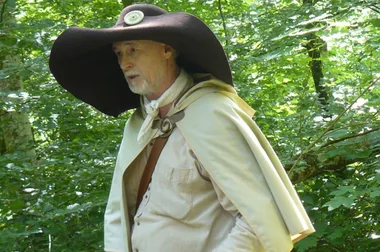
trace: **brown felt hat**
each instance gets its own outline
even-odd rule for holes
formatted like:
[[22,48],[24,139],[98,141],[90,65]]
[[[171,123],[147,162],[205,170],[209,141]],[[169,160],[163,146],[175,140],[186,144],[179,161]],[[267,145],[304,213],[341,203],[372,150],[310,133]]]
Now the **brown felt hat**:
[[108,115],[116,116],[125,111],[139,106],[139,95],[132,93],[129,88],[112,48],[112,43],[117,41],[134,40],[152,40],[172,46],[179,54],[176,62],[190,73],[209,73],[227,83],[232,85],[232,74],[224,50],[212,31],[199,19],[191,14],[179,12],[169,13],[157,6],[146,4],[134,4],[123,9],[115,26],[109,28],[95,29],[72,27],[63,32],[56,40],[51,51],[49,63],[50,69],[59,84],[79,99],[93,106],[100,111]]

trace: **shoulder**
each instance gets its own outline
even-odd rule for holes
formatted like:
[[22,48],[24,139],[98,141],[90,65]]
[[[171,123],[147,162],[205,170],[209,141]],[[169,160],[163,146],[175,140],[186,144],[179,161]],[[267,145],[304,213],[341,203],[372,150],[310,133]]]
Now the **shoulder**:
[[193,133],[197,131],[206,134],[212,135],[219,134],[223,131],[230,130],[235,127],[236,122],[240,117],[238,112],[239,108],[232,99],[218,92],[211,92],[200,97],[189,105],[185,110],[185,115],[184,119],[177,123],[180,129],[184,131]]
[[142,113],[142,109],[139,107],[132,112],[132,114],[127,121],[124,128],[124,135],[127,134],[128,131],[138,131],[140,128],[144,120]]
[[204,95],[200,97],[189,105],[186,110],[186,113],[191,114],[205,114],[218,112],[227,111],[237,107],[234,101],[225,95],[217,91],[213,92],[211,92]]

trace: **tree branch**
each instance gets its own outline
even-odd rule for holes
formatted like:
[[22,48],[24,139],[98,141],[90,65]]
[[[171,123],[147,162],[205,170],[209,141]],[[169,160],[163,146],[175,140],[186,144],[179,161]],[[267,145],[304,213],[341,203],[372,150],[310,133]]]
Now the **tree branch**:
[[367,156],[364,158],[346,159],[342,156],[338,156],[334,157],[334,162],[330,162],[325,164],[321,166],[317,159],[317,155],[315,154],[307,162],[307,167],[299,171],[292,173],[289,177],[294,185],[300,182],[305,181],[311,178],[318,176],[327,172],[337,172],[345,170],[347,165],[357,162],[364,162],[368,160]]
[[288,176],[292,176],[295,168],[307,152],[311,150],[315,145],[318,142],[327,134],[340,119],[347,111],[351,109],[351,108],[357,101],[360,98],[366,93],[379,81],[380,77],[379,75],[379,77],[372,81],[365,90],[363,90],[345,110],[340,114],[338,116],[326,129],[321,135],[306,148],[304,152],[301,153],[293,165],[288,172]]
[[375,6],[368,6],[371,10],[379,14],[380,14],[380,13],[379,9]]
[[380,128],[376,128],[376,129],[369,130],[365,132],[357,134],[350,135],[343,137],[342,138],[331,141],[330,141],[327,143],[321,146],[320,149],[336,143],[349,139],[362,136],[369,134],[373,132],[379,131],[380,129]]
[[[229,47],[229,39],[230,41],[229,37],[228,32],[226,25],[225,19],[222,8],[221,1],[222,0],[218,0],[218,7],[219,11],[222,21],[224,31],[225,35],[226,42],[226,46]],[[225,50],[226,51],[227,59],[229,59],[229,56],[227,51]]]
[[2,5],[0,15],[0,24],[3,20],[3,16],[4,14],[7,1],[8,0],[3,0],[2,3]]

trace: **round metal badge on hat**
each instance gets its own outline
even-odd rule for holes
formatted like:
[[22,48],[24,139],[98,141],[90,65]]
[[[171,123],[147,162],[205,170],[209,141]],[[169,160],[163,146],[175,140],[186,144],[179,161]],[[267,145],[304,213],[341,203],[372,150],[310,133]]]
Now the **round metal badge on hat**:
[[134,25],[140,23],[144,18],[144,14],[143,12],[138,10],[135,10],[128,13],[124,16],[124,22],[128,25]]

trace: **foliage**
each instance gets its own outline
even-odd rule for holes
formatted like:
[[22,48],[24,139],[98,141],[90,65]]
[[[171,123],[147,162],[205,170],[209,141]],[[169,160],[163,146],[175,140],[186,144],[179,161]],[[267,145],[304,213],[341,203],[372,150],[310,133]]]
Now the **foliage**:
[[[374,80],[380,76],[380,5],[374,0],[293,1],[287,0],[260,1],[252,0],[207,0],[174,1],[160,0],[155,3],[171,11],[187,11],[200,17],[214,30],[226,49],[234,75],[234,82],[241,96],[257,111],[255,118],[273,145],[288,171],[315,225],[317,232],[296,244],[295,251],[379,251],[379,200],[380,170],[378,158],[380,154],[380,124],[379,120],[380,90]],[[0,251],[102,251],[103,213],[109,190],[115,158],[128,112],[117,119],[107,117],[77,100],[57,85],[47,68],[49,51],[56,36],[70,25],[90,27],[109,27],[113,25],[122,7],[121,1],[81,0],[50,1],[32,0],[7,0],[0,25],[0,58],[10,54],[20,55],[20,63],[0,69],[1,80],[17,74],[23,79],[24,90],[11,92],[24,101],[15,108],[27,112],[33,128],[38,161],[31,163],[22,161],[22,152],[0,154]],[[304,44],[311,40],[310,34],[324,42],[320,59],[323,65],[324,82],[329,99],[326,108],[320,104],[310,69],[310,58]],[[12,104],[0,103],[1,107],[9,109]],[[2,92],[1,97],[10,94]]]

